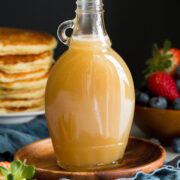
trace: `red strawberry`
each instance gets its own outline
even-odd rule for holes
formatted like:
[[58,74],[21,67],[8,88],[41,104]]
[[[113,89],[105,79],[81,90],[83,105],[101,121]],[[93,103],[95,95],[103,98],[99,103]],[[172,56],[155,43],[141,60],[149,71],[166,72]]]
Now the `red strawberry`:
[[173,56],[174,57],[170,58],[171,62],[172,62],[170,67],[166,69],[165,68],[165,72],[170,73],[168,74],[173,74],[175,72],[176,68],[180,63],[180,50],[175,48],[172,48],[168,50],[167,53],[168,54],[172,54]]
[[8,169],[10,168],[10,164],[12,163],[5,161],[4,162],[0,162],[0,166]]
[[176,69],[176,68],[180,63],[180,50],[175,48],[171,48],[171,42],[167,40],[164,42],[164,46],[163,49],[159,49],[156,43],[155,45],[154,43],[153,47],[152,58],[148,59],[146,62],[147,67],[146,68],[144,71],[145,76],[148,77],[152,74],[156,72],[166,72],[172,75],[173,75]]
[[178,98],[180,98],[177,87],[175,81],[168,73],[162,72],[158,72],[151,75],[148,80],[148,85],[149,89],[153,94],[157,95],[162,96],[171,101],[173,101]]
[[[12,163],[5,161],[4,162],[0,162],[0,167],[2,167],[8,169],[10,168],[10,164]],[[0,180],[2,180],[6,179],[3,175],[1,171],[0,173]]]

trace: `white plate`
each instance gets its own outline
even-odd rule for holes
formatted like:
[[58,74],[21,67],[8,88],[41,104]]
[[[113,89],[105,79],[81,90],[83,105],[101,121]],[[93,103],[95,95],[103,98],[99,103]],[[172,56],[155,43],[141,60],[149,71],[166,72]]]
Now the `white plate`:
[[32,120],[38,116],[40,115],[44,115],[45,113],[45,111],[39,111],[35,112],[31,112],[23,113],[18,113],[2,114],[0,116],[0,124],[15,124],[24,123],[28,122]]

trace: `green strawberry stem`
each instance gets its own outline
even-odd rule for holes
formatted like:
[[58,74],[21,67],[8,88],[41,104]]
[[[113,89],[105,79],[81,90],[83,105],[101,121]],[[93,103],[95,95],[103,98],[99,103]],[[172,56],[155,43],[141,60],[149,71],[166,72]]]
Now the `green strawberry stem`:
[[165,40],[167,41],[164,41],[163,50],[161,50],[159,49],[157,44],[155,44],[153,45],[152,58],[147,59],[146,63],[146,68],[143,72],[143,75],[144,73],[146,79],[152,74],[156,72],[164,72],[167,68],[171,67],[172,63],[171,59],[173,56],[173,55],[168,53],[168,52],[171,47],[171,42],[169,40]]
[[30,179],[34,176],[35,172],[35,167],[33,165],[25,166],[26,161],[25,159],[22,163],[20,160],[15,160],[13,161],[12,161],[9,169],[7,169],[3,167],[0,166],[0,171],[2,175],[3,178],[4,176],[4,179],[9,180],[21,180]]

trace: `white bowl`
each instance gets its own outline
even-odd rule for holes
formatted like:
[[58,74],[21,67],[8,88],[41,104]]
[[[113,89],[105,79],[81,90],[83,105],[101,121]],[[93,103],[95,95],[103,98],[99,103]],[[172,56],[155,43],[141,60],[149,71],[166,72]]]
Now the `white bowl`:
[[40,115],[44,115],[45,113],[45,111],[36,111],[38,112],[34,112],[18,113],[2,114],[0,116],[0,124],[14,124],[25,123],[30,121],[34,119],[38,116]]

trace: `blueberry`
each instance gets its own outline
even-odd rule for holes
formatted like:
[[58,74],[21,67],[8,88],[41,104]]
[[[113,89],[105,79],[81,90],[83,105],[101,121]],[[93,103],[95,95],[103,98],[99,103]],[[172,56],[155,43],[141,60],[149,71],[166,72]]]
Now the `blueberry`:
[[178,138],[179,137],[175,138],[174,138],[172,142],[172,147],[175,152],[180,153],[180,137]]
[[150,140],[158,144],[161,144],[159,140],[155,138],[151,138]]
[[180,77],[180,65],[178,65],[176,69],[176,73],[179,79]]
[[180,98],[179,98],[174,101],[173,102],[173,108],[177,110],[180,110]]
[[156,108],[162,109],[166,109],[168,105],[168,104],[167,100],[163,97],[159,96],[160,97],[154,97],[150,99],[150,103],[149,103],[151,107]]
[[136,98],[136,100],[137,104],[146,106],[148,104],[149,100],[150,99],[148,94],[144,92],[140,92]]
[[176,85],[178,89],[179,93],[180,91],[180,80],[176,80]]

